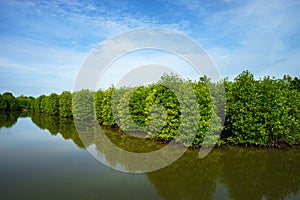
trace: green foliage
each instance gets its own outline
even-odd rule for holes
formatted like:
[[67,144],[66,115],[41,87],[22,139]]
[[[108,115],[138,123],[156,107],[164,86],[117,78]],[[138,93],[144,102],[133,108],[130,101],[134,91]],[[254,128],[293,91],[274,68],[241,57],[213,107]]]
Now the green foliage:
[[94,102],[95,118],[100,124],[103,124],[103,118],[102,114],[103,106],[102,101],[104,97],[104,91],[100,89],[95,93]]
[[294,144],[298,143],[300,138],[299,135],[300,134],[299,113],[299,93],[294,90],[290,90],[288,83],[283,80],[278,80],[267,77],[261,80],[254,80],[253,75],[247,71],[239,75],[231,85],[227,89],[227,109],[226,130],[229,134],[228,140],[237,144],[248,144],[261,145],[280,146],[281,143]]
[[70,92],[66,91],[65,91],[60,95],[59,100],[59,115],[62,117],[71,117],[73,116],[72,111],[72,94]]
[[216,141],[212,139],[218,136],[214,134],[221,129],[220,125],[220,119],[212,109],[211,101],[208,89],[206,85],[210,79],[205,79],[206,82],[192,83],[189,81],[182,81],[179,77],[172,75],[164,75],[158,83],[147,86],[143,86],[136,88],[128,88],[124,87],[119,89],[111,88],[105,91],[97,91],[95,101],[96,118],[101,125],[112,126],[116,124],[124,131],[142,132],[146,132],[149,138],[167,142],[173,139],[178,142],[188,145],[198,145],[202,143],[208,131],[212,140],[206,141],[207,145]]
[[84,90],[72,93],[65,91],[60,96],[54,93],[48,96],[42,95],[36,98],[21,96],[16,98],[9,92],[0,95],[0,111],[29,110],[58,116],[83,120],[97,120],[100,125],[115,127],[119,126],[123,131],[142,132],[146,133],[148,138],[168,142],[173,139],[177,142],[193,146],[222,144],[218,134],[223,127],[221,125],[224,121],[224,129],[222,133],[222,139],[231,143],[248,145],[271,146],[293,145],[300,143],[300,79],[286,75],[281,79],[266,77],[257,81],[249,71],[244,71],[232,81],[224,80],[213,84],[207,76],[200,77],[196,82],[183,80],[173,75],[164,75],[158,83],[134,88],[123,87],[118,89],[113,87],[95,92]]
[[[178,116],[176,112],[176,122],[179,130],[175,138],[177,141],[182,143],[187,146],[191,145],[191,146],[200,144],[204,141],[196,139],[206,134],[206,131],[202,132],[200,131],[199,126],[201,122],[201,116],[202,114],[200,108],[197,93],[193,90],[193,85],[191,82],[179,81],[173,85],[177,88],[176,97],[180,106],[181,107],[175,106],[177,104],[173,99],[173,106],[171,107],[172,113],[170,113],[174,115],[174,111],[178,111]],[[172,88],[173,90],[176,88]]]
[[18,110],[19,108],[18,102],[17,100],[13,95],[13,94],[9,92],[6,92],[1,95],[0,93],[0,111],[11,111]]
[[93,120],[94,118],[94,93],[88,90],[80,90],[82,91],[74,92],[73,95],[73,99],[72,103],[73,107],[73,115],[75,119],[82,120]]
[[[113,110],[112,107],[116,108],[119,102],[122,95],[122,90],[116,90],[113,86],[104,91],[100,90],[97,91],[95,95],[95,117],[101,125],[110,126],[112,127],[117,125],[113,114],[117,114],[115,116],[118,114],[113,112],[117,112],[117,110]],[[112,100],[113,101],[113,105],[115,106],[112,106]]]
[[53,93],[51,94],[45,98],[46,101],[45,108],[44,112],[49,114],[52,115],[59,115],[59,96],[55,93]]
[[[138,116],[136,115],[131,115],[130,112],[130,103],[129,105],[130,98],[133,92],[134,88],[119,88],[121,89],[114,90],[112,101],[112,111],[115,121],[118,125],[123,131],[136,131],[138,130],[138,126],[136,126],[132,118],[132,116]],[[139,104],[139,102],[136,103]]]
[[45,96],[41,101],[40,103],[39,110],[41,113],[47,113],[47,108],[46,110],[48,99],[50,98],[47,96]]
[[35,99],[34,102],[34,106],[33,107],[35,112],[42,112],[41,106],[41,102],[43,99],[43,98],[47,97],[45,95],[41,95]]
[[150,137],[164,141],[168,141],[174,138],[178,131],[178,127],[180,119],[180,105],[174,93],[170,89],[165,86],[161,84],[156,84],[151,86],[149,94],[146,99],[145,112],[147,116],[145,120],[145,124],[147,125],[146,131]]
[[111,98],[113,93],[115,89],[114,87],[110,87],[104,92],[100,107],[102,108],[101,115],[102,120],[103,120],[102,124],[106,126],[115,126],[116,124],[113,116],[111,102]]
[[146,125],[146,120],[147,114],[145,109],[146,105],[146,99],[149,94],[151,90],[151,87],[149,87],[141,86],[137,88],[133,88],[134,91],[133,92],[129,102],[129,111],[132,119],[134,123],[138,126],[142,127]]
[[220,123],[220,119],[217,115],[214,109],[213,104],[214,103],[209,90],[209,83],[211,88],[215,87],[214,86],[204,75],[204,77],[200,77],[199,81],[193,84],[192,85],[198,101],[200,118],[198,125],[198,131],[193,143],[195,145],[201,144],[204,140],[204,139],[207,135],[209,138],[205,145],[211,145],[218,136],[218,135],[214,134],[221,130]]
[[29,98],[27,97],[22,95],[22,96],[17,97],[16,99],[18,103],[19,110],[24,110],[28,109]]
[[33,111],[34,110],[34,106],[35,98],[31,96],[30,95],[27,99],[27,110],[29,110]]
[[291,79],[290,85],[291,83],[291,89],[295,89],[299,91],[300,93],[300,78],[296,77],[292,80]]

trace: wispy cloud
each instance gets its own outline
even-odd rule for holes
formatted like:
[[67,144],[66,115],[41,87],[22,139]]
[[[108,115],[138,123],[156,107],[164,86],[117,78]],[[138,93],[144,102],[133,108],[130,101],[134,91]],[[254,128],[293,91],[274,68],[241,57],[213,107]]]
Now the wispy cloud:
[[71,90],[80,67],[89,52],[104,40],[123,32],[134,28],[149,27],[162,27],[180,30],[185,28],[184,22],[179,21],[161,24],[159,21],[139,11],[131,1],[83,1],[76,0],[72,1],[59,0],[51,1],[13,0],[11,1],[1,1],[0,4],[1,9],[0,16],[1,23],[0,28],[0,62],[1,77],[0,86],[3,91],[8,89],[7,85],[23,86],[38,85],[42,87],[64,88]]
[[[11,86],[20,87],[28,86],[26,87],[36,86],[49,88],[61,88],[57,91],[59,92],[64,88],[71,90],[73,89],[74,81],[79,68],[86,57],[87,54],[53,46],[41,43],[40,42],[23,38],[8,38],[0,37],[0,44],[1,42],[0,51],[1,52],[0,59],[0,68],[1,74],[0,85],[1,91],[8,90]],[[37,91],[31,91],[36,95]],[[48,89],[44,92],[49,92]],[[38,92],[42,94],[42,91]]]
[[300,39],[299,33],[300,31],[300,15],[298,11],[300,7],[299,1],[243,1],[243,4],[238,4],[231,8],[213,14],[205,20],[205,25],[209,33],[213,36],[208,43],[208,51],[212,54],[214,59],[221,68],[223,74],[229,75],[233,75],[242,71],[240,70],[250,69],[255,73],[259,74],[263,71],[268,71],[269,75],[282,76],[285,72],[296,76],[299,75],[300,69],[299,59],[295,59],[294,55],[300,53],[299,43]]
[[[42,94],[42,88],[51,86],[63,89],[70,89],[76,78],[77,73],[82,63],[90,51],[103,41],[125,31],[136,28],[157,27],[173,29],[186,34],[201,44],[209,53],[219,68],[222,75],[231,77],[246,69],[250,70],[259,76],[266,74],[280,76],[285,73],[295,76],[299,76],[300,62],[299,58],[300,52],[300,2],[296,0],[252,0],[238,1],[218,0],[214,1],[200,0],[172,0],[144,1],[117,1],[113,0],[105,1],[88,0],[84,1],[77,0],[71,1],[63,0],[45,1],[23,0],[0,1],[0,72],[0,86],[2,91],[8,89],[7,85],[26,85],[30,82],[34,85],[39,85]],[[13,91],[16,87],[9,87]]]
[[[93,41],[101,41],[115,35],[134,28],[154,27],[165,26],[163,27],[184,31],[185,25],[184,21],[179,20],[174,23],[162,23],[154,18],[150,17],[145,14],[138,11],[132,1],[106,1],[102,2],[96,1],[71,1],[58,0],[54,1],[8,1],[7,3],[12,10],[18,11],[20,16],[14,22],[15,26],[21,27],[20,34],[26,34],[26,37],[37,37],[41,40],[48,40],[54,44],[65,45],[72,48],[75,44],[86,50],[91,48],[96,43]],[[11,20],[15,20],[12,16]],[[35,21],[31,19],[35,17]],[[25,28],[22,24],[26,24]]]

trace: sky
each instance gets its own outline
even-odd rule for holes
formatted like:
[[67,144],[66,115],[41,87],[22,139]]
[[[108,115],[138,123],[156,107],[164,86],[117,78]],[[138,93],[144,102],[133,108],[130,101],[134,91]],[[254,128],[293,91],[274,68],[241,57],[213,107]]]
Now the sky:
[[[73,91],[77,76],[81,67],[91,52],[105,41],[129,30],[143,28],[163,28],[173,30],[185,35],[198,43],[207,53],[216,66],[222,78],[228,77],[232,79],[244,70],[249,70],[258,78],[268,75],[280,78],[285,74],[300,77],[300,0],[167,0],[131,1],[127,0],[105,1],[89,0],[85,1],[75,0],[55,0],[51,1],[25,0],[0,0],[0,93],[9,91],[16,95],[37,96],[41,94],[59,93],[65,90]],[[143,58],[139,53],[130,60],[135,63]],[[159,60],[166,59],[164,52]],[[118,62],[124,64],[129,62],[127,57],[124,62]],[[118,71],[126,71],[126,67]],[[112,77],[107,76],[108,81]]]

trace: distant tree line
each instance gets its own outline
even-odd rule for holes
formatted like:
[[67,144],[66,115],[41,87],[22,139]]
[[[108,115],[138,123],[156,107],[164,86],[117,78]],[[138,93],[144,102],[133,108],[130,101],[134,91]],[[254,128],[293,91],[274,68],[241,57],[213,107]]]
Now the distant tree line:
[[[285,75],[282,79],[267,77],[258,80],[248,71],[244,71],[232,81],[225,79],[215,84],[206,76],[200,77],[198,81],[183,80],[173,75],[164,75],[159,82],[148,86],[115,88],[113,86],[105,90],[101,89],[97,91],[82,90],[73,93],[65,91],[59,95],[55,93],[48,95],[42,95],[36,98],[23,96],[15,97],[9,92],[0,94],[0,111],[7,111],[20,110],[32,112],[46,113],[50,115],[83,120],[97,120],[100,125],[115,127],[119,126],[124,131],[141,131],[146,133],[149,138],[164,142],[168,142],[173,139],[184,144],[193,146],[208,145],[217,137],[216,133],[223,128],[222,137],[218,144],[225,142],[236,144],[267,146],[281,146],[285,144],[292,145],[300,143],[300,79]],[[199,106],[194,110],[192,98],[186,98],[181,104],[174,91],[165,85],[171,85],[177,90],[177,94],[187,96],[195,94]],[[205,136],[210,138],[207,144],[203,144]],[[182,116],[183,113],[190,113],[184,120]],[[219,93],[226,92],[226,99]],[[194,122],[198,123],[196,128],[192,129]],[[224,127],[219,125],[223,119]],[[163,124],[156,129],[157,124]],[[224,86],[225,90],[220,89]]]

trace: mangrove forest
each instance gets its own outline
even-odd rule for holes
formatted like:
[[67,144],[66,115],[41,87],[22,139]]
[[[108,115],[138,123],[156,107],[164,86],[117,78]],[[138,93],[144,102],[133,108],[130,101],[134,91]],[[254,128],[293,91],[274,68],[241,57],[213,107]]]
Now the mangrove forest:
[[[63,118],[72,118],[76,120],[97,120],[100,125],[133,132],[144,132],[147,138],[165,143],[174,139],[177,143],[188,144],[193,147],[211,144],[203,144],[204,138],[209,134],[213,141],[214,136],[218,138],[217,144],[238,144],[248,146],[282,147],[300,144],[300,79],[286,75],[282,78],[266,77],[257,80],[250,71],[244,71],[231,81],[227,79],[217,82],[213,82],[206,76],[200,77],[198,81],[183,80],[174,75],[164,75],[159,82],[145,86],[116,88],[112,86],[105,90],[101,89],[96,91],[84,90],[72,92],[65,91],[60,94],[41,95],[37,97],[20,96],[16,97],[11,92],[0,93],[0,111],[4,112],[19,111],[31,113],[42,113]],[[192,103],[190,99],[185,100],[184,112],[174,92],[163,83],[167,83],[179,88],[178,92],[195,94],[199,105],[196,110],[189,107]],[[154,119],[156,124],[161,123],[162,127],[156,131],[148,127]],[[184,127],[191,127],[189,123],[193,123],[197,119],[197,127],[193,130]],[[182,119],[182,112],[190,113],[187,119]],[[162,112],[154,105],[159,105],[164,108]],[[221,132],[221,138],[218,137],[217,132]],[[192,91],[184,88],[191,87]],[[135,123],[128,123],[131,119]],[[192,142],[188,142],[191,138]]]

